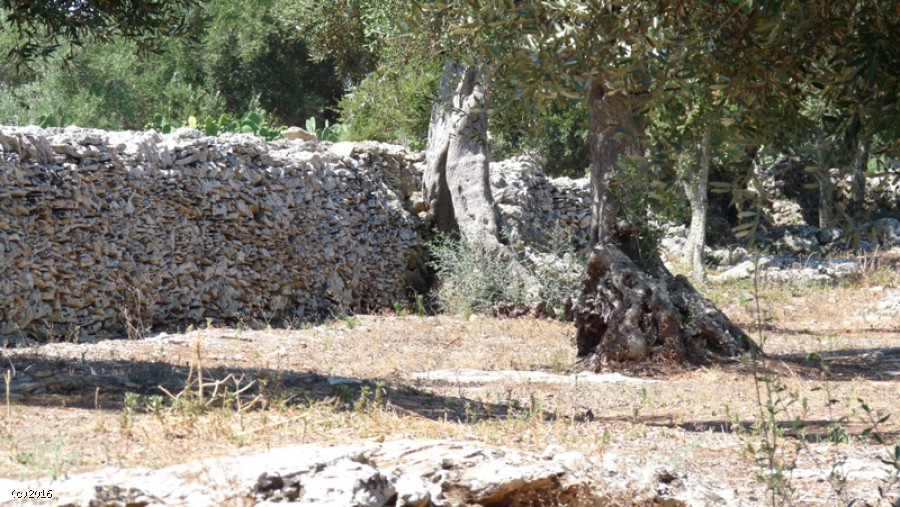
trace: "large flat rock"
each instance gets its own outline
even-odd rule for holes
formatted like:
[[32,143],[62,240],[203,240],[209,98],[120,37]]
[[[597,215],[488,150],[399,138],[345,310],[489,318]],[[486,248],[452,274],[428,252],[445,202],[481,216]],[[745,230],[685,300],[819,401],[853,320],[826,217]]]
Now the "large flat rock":
[[650,465],[642,459],[610,453],[589,459],[576,452],[546,453],[541,457],[509,449],[484,445],[477,442],[438,440],[399,440],[382,443],[363,443],[343,446],[295,445],[253,455],[205,459],[161,469],[108,469],[74,475],[58,480],[42,479],[24,482],[0,479],[0,491],[52,490],[52,500],[13,500],[10,505],[137,507],[159,506],[280,505],[352,507],[391,507],[532,506],[556,505],[581,506],[610,505],[723,506],[745,506],[732,492],[667,468]]

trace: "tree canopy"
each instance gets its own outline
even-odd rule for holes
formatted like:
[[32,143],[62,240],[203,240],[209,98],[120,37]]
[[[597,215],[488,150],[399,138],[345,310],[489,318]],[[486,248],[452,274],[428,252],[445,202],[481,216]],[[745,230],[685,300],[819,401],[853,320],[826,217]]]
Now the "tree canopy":
[[146,49],[158,49],[160,40],[166,36],[190,36],[194,19],[188,12],[200,4],[200,0],[175,0],[162,2],[154,0],[100,0],[22,1],[2,0],[0,4],[6,25],[16,31],[21,43],[12,49],[11,54],[22,60],[47,55],[65,44],[79,46],[87,42],[108,42],[117,37],[126,37],[135,40],[138,45]]

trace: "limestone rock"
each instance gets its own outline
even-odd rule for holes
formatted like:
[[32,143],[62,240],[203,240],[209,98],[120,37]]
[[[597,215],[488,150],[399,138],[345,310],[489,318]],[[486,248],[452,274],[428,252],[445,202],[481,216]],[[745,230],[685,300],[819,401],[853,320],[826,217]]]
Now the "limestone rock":
[[780,241],[780,245],[783,249],[793,253],[802,254],[808,254],[817,250],[819,246],[817,235],[816,236],[817,229],[812,227],[802,227],[798,232],[789,230],[785,231],[784,235]]
[[872,234],[882,246],[889,247],[900,245],[900,220],[893,218],[882,218],[872,222],[871,227]]
[[316,134],[309,132],[302,128],[294,126],[287,129],[282,132],[282,137],[289,140],[298,140],[306,142],[317,142],[318,140]]
[[2,482],[7,488],[33,488],[39,483],[54,490],[53,506],[116,505],[214,506],[228,499],[242,499],[247,505],[280,505],[285,502],[303,506],[378,507],[390,505],[422,506],[507,505],[517,502],[536,505],[582,491],[584,476],[576,477],[563,461],[542,459],[507,449],[488,447],[472,442],[398,440],[381,444],[329,447],[310,445],[287,447],[252,456],[208,459],[158,470],[106,470],[78,475],[55,481],[43,479],[34,483]]
[[732,492],[677,470],[648,463],[642,458],[607,453],[589,460],[579,453],[557,448],[538,456],[474,442],[397,440],[388,442],[329,447],[302,445],[282,448],[255,455],[206,459],[157,470],[139,469],[107,469],[52,481],[47,478],[26,482],[0,479],[4,491],[15,489],[53,489],[53,501],[21,502],[12,505],[45,505],[68,506],[111,505],[176,506],[256,505],[347,506],[452,507],[487,505],[562,505],[581,506],[602,505],[622,500],[642,505],[719,506],[737,507],[746,505]]
[[879,313],[890,315],[895,314],[900,314],[900,292],[894,292],[894,293],[886,295],[886,297],[878,303],[877,308]]
[[856,261],[844,259],[829,259],[801,258],[794,255],[782,255],[749,257],[735,266],[723,272],[710,276],[711,281],[720,282],[731,280],[751,279],[756,275],[757,266],[760,272],[759,276],[761,280],[781,283],[790,282],[819,282],[831,284],[844,280],[851,280],[859,277],[861,268]]
[[771,221],[773,226],[803,225],[806,223],[803,216],[802,208],[798,203],[784,199],[775,199],[771,205]]

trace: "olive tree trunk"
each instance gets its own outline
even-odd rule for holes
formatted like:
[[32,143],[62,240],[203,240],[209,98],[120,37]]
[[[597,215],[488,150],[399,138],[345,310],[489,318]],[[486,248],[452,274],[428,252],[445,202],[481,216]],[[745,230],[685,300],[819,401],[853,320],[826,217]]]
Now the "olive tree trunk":
[[704,130],[699,148],[699,166],[697,171],[688,171],[683,182],[686,194],[691,205],[691,223],[682,261],[685,265],[692,266],[694,279],[701,282],[705,279],[704,258],[708,211],[708,196],[710,133],[708,125]]
[[423,180],[423,194],[429,202],[437,229],[450,233],[458,232],[467,241],[492,249],[501,247],[499,239],[500,218],[489,186],[489,156],[486,139],[487,135],[486,99],[479,69],[451,60],[445,64],[440,84],[438,100],[433,108],[426,154],[426,169]]
[[592,223],[591,237],[595,242],[589,257],[581,289],[569,304],[568,314],[575,321],[577,354],[596,370],[616,363],[654,360],[703,362],[733,358],[750,348],[751,342],[710,300],[706,299],[682,276],[672,276],[658,259],[642,264],[638,253],[633,247],[633,237],[623,233],[625,229],[612,217],[613,207],[608,190],[616,159],[626,151],[640,148],[634,132],[639,124],[633,117],[628,97],[620,93],[609,93],[600,85],[594,85],[588,98],[588,110],[594,135],[591,143]]
[[857,220],[862,218],[865,211],[865,193],[866,181],[865,174],[867,169],[871,146],[871,140],[867,137],[863,137],[858,141],[855,156],[850,197],[849,210],[852,217]]
[[832,177],[831,171],[827,169],[822,169],[814,173],[819,186],[818,213],[818,227],[823,229],[831,227],[834,222],[834,196],[835,186]]

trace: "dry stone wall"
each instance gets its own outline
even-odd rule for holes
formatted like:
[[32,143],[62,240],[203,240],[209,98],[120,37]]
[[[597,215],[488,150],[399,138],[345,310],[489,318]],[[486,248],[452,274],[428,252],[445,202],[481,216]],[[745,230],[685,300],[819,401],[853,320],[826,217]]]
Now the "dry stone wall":
[[[420,192],[423,155],[382,143],[323,143],[291,141],[268,143],[249,135],[206,136],[188,128],[166,136],[153,132],[110,132],[77,128],[53,129],[0,127],[0,334],[45,337],[125,331],[154,325],[234,321],[250,317],[259,319],[310,318],[325,314],[390,306],[427,287],[422,241],[432,220]],[[569,244],[584,248],[590,223],[590,192],[588,179],[548,178],[527,157],[491,163],[491,188],[513,246],[531,253],[557,252]],[[893,173],[870,181],[873,199],[896,199],[896,179]],[[896,203],[877,201],[889,210]]]
[[405,209],[408,197],[418,185],[411,165],[416,159],[397,147],[373,143],[335,145],[282,141],[268,144],[250,135],[205,136],[187,128],[167,136],[151,132],[109,132],[76,128],[50,129],[0,127],[0,335],[64,336],[126,331],[129,323],[135,326],[260,318],[308,318],[324,312],[388,306],[406,297],[409,282],[414,279],[419,245],[418,218]]
[[552,251],[563,243],[571,243],[580,248],[586,245],[590,223],[590,188],[589,179],[549,178],[528,158],[523,157],[491,163],[491,184],[493,196],[508,230],[513,246],[538,246]]

